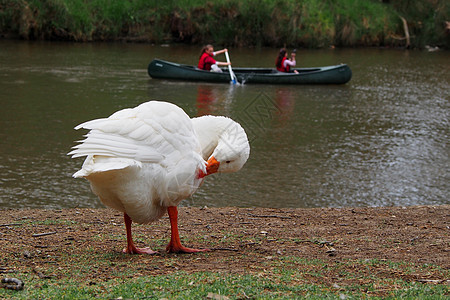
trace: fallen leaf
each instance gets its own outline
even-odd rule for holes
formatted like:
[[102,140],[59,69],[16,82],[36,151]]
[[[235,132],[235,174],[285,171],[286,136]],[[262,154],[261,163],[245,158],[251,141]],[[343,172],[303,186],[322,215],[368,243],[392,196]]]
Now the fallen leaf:
[[229,300],[230,298],[226,296],[218,294],[212,293],[210,292],[209,294],[208,292],[207,299],[222,300]]

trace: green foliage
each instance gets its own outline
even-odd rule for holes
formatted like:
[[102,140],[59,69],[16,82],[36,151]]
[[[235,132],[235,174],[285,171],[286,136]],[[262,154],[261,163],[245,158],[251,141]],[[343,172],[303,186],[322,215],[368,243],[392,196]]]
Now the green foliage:
[[392,6],[399,15],[405,18],[408,22],[411,37],[415,46],[422,47],[428,44],[450,47],[450,34],[445,30],[446,21],[449,21],[450,11],[450,2],[445,0],[411,1],[403,0],[405,1],[393,1]]
[[400,17],[404,17],[408,22],[413,45],[421,48],[427,44],[449,47],[450,43],[445,27],[450,11],[450,2],[443,0],[410,1],[406,0],[384,2],[361,0],[251,0],[247,1],[229,0],[206,1],[194,0],[173,1],[139,0],[116,1],[108,0],[0,0],[0,35],[19,37],[25,39],[40,39],[81,41],[102,40],[135,40],[160,43],[175,42],[202,44],[210,43],[233,46],[266,46],[311,47],[318,48],[332,46],[393,46],[405,44],[398,38],[404,36],[403,26]]
[[356,46],[360,45],[371,46],[378,46],[390,44],[389,35],[395,32],[400,20],[395,20],[395,16],[390,13],[387,6],[383,6],[378,3],[369,1],[363,1],[343,0],[341,1],[335,1],[330,5],[334,11],[336,16],[335,23],[337,35],[335,41],[336,45],[341,46]]

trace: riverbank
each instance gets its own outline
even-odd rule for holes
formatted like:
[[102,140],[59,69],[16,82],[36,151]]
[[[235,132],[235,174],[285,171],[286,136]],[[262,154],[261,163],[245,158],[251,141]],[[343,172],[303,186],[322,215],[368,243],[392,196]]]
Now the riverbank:
[[232,47],[267,46],[271,47],[312,48],[372,46],[397,47],[423,47],[427,45],[450,48],[450,24],[447,19],[450,14],[450,5],[448,1],[368,1],[364,0],[322,1],[308,0],[300,2],[292,0],[283,1],[255,0],[246,1],[224,0],[210,2],[198,1],[169,1],[163,2],[142,0],[116,1],[97,0],[93,1],[73,0],[49,1],[26,0],[16,0],[3,3],[0,7],[0,37],[33,40],[98,41],[125,41],[129,42],[205,44],[210,43]]
[[[367,296],[420,298],[424,296],[442,298],[449,295],[449,205],[432,206],[373,208],[264,209],[260,208],[180,208],[179,224],[182,241],[187,247],[208,247],[213,251],[191,255],[167,254],[164,250],[170,236],[169,220],[165,218],[150,225],[133,225],[133,234],[138,246],[149,246],[160,253],[152,256],[140,255],[125,255],[120,252],[125,244],[125,232],[121,214],[112,210],[100,209],[27,210],[2,210],[0,216],[0,245],[3,253],[0,263],[1,277],[13,277],[25,281],[24,291],[0,289],[0,297],[21,299],[73,297],[77,298],[98,297],[104,299],[155,297],[194,299],[204,298],[217,299],[269,298],[290,299],[301,296],[358,298]],[[229,298],[217,298],[220,294]]]

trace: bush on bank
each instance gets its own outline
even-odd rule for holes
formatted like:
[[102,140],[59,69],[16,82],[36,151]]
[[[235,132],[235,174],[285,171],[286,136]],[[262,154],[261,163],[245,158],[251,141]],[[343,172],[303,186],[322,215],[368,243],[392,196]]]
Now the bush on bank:
[[394,1],[384,0],[251,0],[247,1],[231,0],[202,1],[194,0],[171,1],[139,0],[117,1],[111,0],[0,0],[0,37],[36,40],[103,41],[118,40],[158,43],[171,43],[176,42],[194,44],[212,43],[230,46],[278,46],[319,48],[333,46],[343,47],[366,46],[403,46],[405,33],[401,17],[405,18],[411,38],[411,46],[418,47],[433,45],[444,47],[450,47],[450,24],[447,19],[450,14],[450,2],[443,0],[421,0],[417,1],[401,0]]

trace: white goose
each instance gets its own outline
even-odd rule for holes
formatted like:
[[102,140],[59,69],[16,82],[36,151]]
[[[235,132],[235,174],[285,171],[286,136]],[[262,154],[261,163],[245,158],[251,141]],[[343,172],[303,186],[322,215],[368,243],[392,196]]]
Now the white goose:
[[169,252],[184,252],[189,253],[209,250],[187,248],[181,245],[177,223],[177,204],[194,193],[207,175],[217,172],[235,172],[242,168],[249,156],[250,149],[246,133],[239,124],[226,117],[205,116],[191,119],[179,106],[165,102],[149,101],[134,108],[120,110],[107,118],[92,120],[79,125],[75,129],[85,128],[90,130],[84,139],[69,154],[73,158],[86,156],[82,169],[74,174],[76,178],[83,177],[89,180],[93,191],[104,204],[124,213],[127,236],[127,246],[122,252],[129,253],[143,253],[152,254],[156,252],[148,248],[137,248],[133,243],[131,231],[132,221],[143,224],[158,220],[167,209],[171,225],[171,239],[166,249]]

